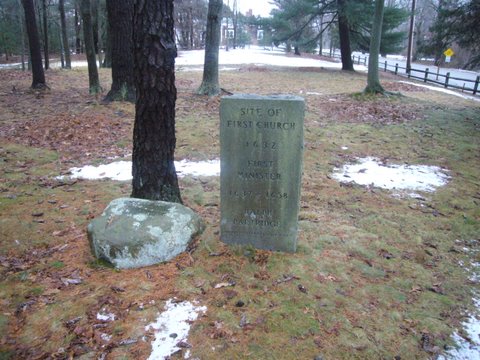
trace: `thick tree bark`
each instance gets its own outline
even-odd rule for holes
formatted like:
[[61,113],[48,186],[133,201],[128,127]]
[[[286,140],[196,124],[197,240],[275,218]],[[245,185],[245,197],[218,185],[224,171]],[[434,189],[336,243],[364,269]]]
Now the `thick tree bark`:
[[44,46],[44,62],[45,70],[49,69],[49,49],[48,28],[48,15],[47,11],[48,11],[46,0],[43,0],[42,3],[43,24]]
[[33,0],[22,0],[23,7],[25,12],[25,20],[29,42],[30,52],[30,60],[32,71],[32,88],[37,89],[43,89],[47,87],[43,68],[42,63],[39,35],[36,22]]
[[346,5],[345,0],[337,0],[338,14],[338,24],[339,32],[340,46],[342,66],[342,70],[354,71],[353,63],[351,57],[351,52],[349,30],[348,19],[345,12],[347,10],[345,9]]
[[61,31],[61,35],[64,52],[65,60],[65,68],[67,69],[71,69],[71,63],[70,50],[68,42],[67,32],[66,19],[64,5],[64,0],[59,0],[59,11],[60,15]]
[[96,94],[101,92],[95,53],[93,33],[91,13],[91,7],[90,0],[81,0],[81,11],[83,22],[85,49],[87,58],[89,78],[89,90],[90,94]]
[[132,28],[134,0],[107,0],[108,29],[108,33],[111,34],[110,40],[112,55],[112,84],[111,89],[105,98],[106,101],[125,100],[135,102],[134,60],[133,51],[133,30]]
[[173,0],[136,0],[134,7],[133,35],[134,43],[134,56],[135,66],[134,71],[137,95],[133,140],[132,171],[133,175],[132,188],[132,197],[181,203],[181,199],[177,176],[174,163],[174,153],[176,141],[175,134],[175,104],[176,98],[175,75],[175,66],[176,48],[174,36]]
[[369,54],[368,72],[367,79],[367,86],[364,91],[366,93],[384,93],[384,90],[379,81],[378,62],[381,40],[383,19],[384,9],[384,0],[375,0],[375,12],[373,21],[373,25],[371,35]]
[[202,82],[197,92],[203,95],[207,95],[211,96],[219,94],[220,90],[219,84],[218,67],[218,63],[220,39],[220,34],[221,18],[223,2],[222,0],[209,0],[207,20],[207,25],[205,49],[205,55],[203,77]]

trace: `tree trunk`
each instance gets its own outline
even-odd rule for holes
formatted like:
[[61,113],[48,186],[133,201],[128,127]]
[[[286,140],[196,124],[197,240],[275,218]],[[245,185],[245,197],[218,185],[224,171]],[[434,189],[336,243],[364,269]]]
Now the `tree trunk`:
[[[109,28],[109,26],[107,26],[106,31],[106,47],[104,60],[102,66],[104,68],[111,68],[112,66],[112,48],[111,41],[112,43],[111,36],[112,38],[111,32]],[[132,50],[133,52],[133,47]],[[133,53],[132,56],[133,58]]]
[[74,21],[75,21],[75,48],[76,54],[80,54],[82,51],[80,35],[81,24],[80,22],[78,6],[79,6],[77,1],[75,1]]
[[234,30],[233,37],[233,49],[236,49],[237,45],[237,35],[238,21],[238,17],[237,0],[234,0],[233,3],[233,20],[232,18],[233,26],[233,32]]
[[40,44],[38,29],[37,28],[33,0],[22,0],[23,5],[25,13],[25,20],[26,24],[30,50],[30,59],[32,70],[32,88],[37,89],[43,89],[47,87],[46,84],[42,62]]
[[99,80],[95,53],[93,32],[91,14],[91,7],[90,0],[81,0],[81,11],[83,22],[85,49],[87,58],[89,78],[89,94],[96,94],[102,91],[101,89]]
[[369,54],[368,71],[367,80],[367,86],[364,91],[366,93],[384,93],[384,90],[379,81],[378,62],[381,40],[384,9],[384,0],[375,0],[375,11],[372,28],[370,45]]
[[191,6],[189,9],[189,31],[190,35],[189,40],[189,49],[193,49],[194,47],[194,26],[193,13],[193,9]]
[[61,28],[59,31],[60,54],[61,62],[61,68],[64,69],[65,67],[64,49],[62,39]]
[[48,16],[47,10],[48,12],[47,4],[47,0],[43,0],[42,3],[43,22],[44,42],[44,62],[45,70],[49,69],[49,48],[48,29]]
[[176,141],[175,134],[175,104],[176,98],[175,75],[175,66],[176,48],[174,36],[173,0],[136,0],[134,7],[133,29],[134,57],[135,66],[134,71],[137,95],[133,140],[132,171],[133,176],[132,187],[132,197],[154,200],[160,200],[181,203],[180,191],[174,163],[174,153]]
[[25,27],[25,23],[23,17],[22,18],[21,8],[23,8],[20,0],[16,0],[18,1],[17,16],[19,26],[21,34],[21,57],[22,71],[26,71],[25,60],[26,45],[25,38],[25,32],[26,34]]
[[64,0],[59,0],[59,8],[61,27],[61,35],[62,41],[65,57],[65,68],[67,69],[71,69],[71,63],[70,50],[68,42],[67,31],[65,12],[64,5]]
[[323,22],[324,16],[322,13],[320,21],[320,29],[319,46],[319,55],[322,56],[323,54]]
[[90,0],[91,14],[92,27],[94,43],[95,54],[99,55],[99,45],[98,40],[99,28],[98,7],[99,7],[98,0]]
[[110,37],[112,56],[112,84],[111,89],[105,98],[106,101],[125,100],[135,102],[134,58],[133,53],[133,39],[132,28],[134,0],[106,0],[108,23],[108,33],[112,35]]
[[349,34],[349,29],[348,20],[345,7],[346,7],[345,0],[337,0],[338,12],[338,26],[339,30],[340,46],[342,66],[342,70],[350,71],[354,71],[353,64],[351,57],[350,39]]
[[[218,63],[220,39],[220,34],[221,18],[223,2],[222,0],[209,0],[207,20],[207,26],[205,46],[205,55],[203,77],[202,83],[198,90],[198,94],[211,96],[219,94],[220,90],[219,84],[218,67]],[[227,31],[227,44],[228,42],[228,29]]]
[[102,67],[104,53],[103,52],[104,47],[102,33],[104,24],[101,20],[100,16],[100,12],[106,10],[102,8],[99,0],[93,0],[92,5],[92,14],[93,24],[94,38],[95,50],[97,55],[98,65],[99,68]]
[[412,55],[413,45],[414,32],[415,22],[415,14],[416,0],[412,0],[412,5],[410,17],[409,33],[408,37],[407,56],[406,67],[406,71],[409,75],[411,68]]

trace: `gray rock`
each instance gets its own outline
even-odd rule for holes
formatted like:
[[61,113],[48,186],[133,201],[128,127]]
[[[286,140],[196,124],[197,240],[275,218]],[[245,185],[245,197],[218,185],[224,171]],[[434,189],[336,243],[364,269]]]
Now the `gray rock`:
[[117,268],[134,268],[146,266],[168,261],[184,251],[193,238],[204,230],[204,224],[200,217],[190,209],[180,204],[131,198],[120,198],[112,201],[100,216],[94,219],[87,227],[89,241],[92,251],[97,258],[103,259],[113,264]]

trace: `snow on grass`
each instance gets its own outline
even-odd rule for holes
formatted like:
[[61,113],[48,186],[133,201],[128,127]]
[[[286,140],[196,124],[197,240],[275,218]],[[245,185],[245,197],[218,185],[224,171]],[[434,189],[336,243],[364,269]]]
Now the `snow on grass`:
[[187,160],[183,160],[175,163],[175,167],[178,175],[181,177],[188,175],[201,176],[218,176],[220,173],[220,160],[215,160],[196,162],[192,162]]
[[382,163],[377,158],[367,157],[368,158],[358,159],[357,163],[344,165],[342,169],[335,168],[333,177],[339,181],[345,183],[349,183],[353,182],[361,185],[378,187],[393,190],[407,190],[433,192],[436,188],[444,185],[448,182],[449,176],[445,174],[445,170],[435,166],[415,165],[389,165]]
[[177,344],[182,343],[183,348],[188,347],[187,339],[190,328],[190,322],[195,321],[200,313],[205,313],[207,309],[206,306],[196,306],[188,301],[176,302],[171,299],[166,302],[165,307],[165,311],[160,314],[155,322],[146,326],[145,331],[153,329],[155,338],[152,344],[152,352],[148,358],[150,360],[162,360],[181,349]]
[[[441,360],[480,360],[480,346],[479,342],[480,326],[480,321],[474,314],[470,314],[468,319],[462,323],[464,333],[470,341],[466,340],[467,339],[461,336],[455,331],[452,337],[455,343],[455,348],[450,349],[443,355],[438,358]],[[473,299],[477,307],[480,307],[480,299]]]
[[[89,165],[82,167],[75,167],[70,169],[70,178],[79,178],[91,180],[104,179],[110,179],[120,181],[127,181],[132,179],[132,161],[117,161],[111,163],[97,166]],[[220,161],[216,160],[196,162],[185,160],[180,161],[175,161],[175,166],[178,176],[183,177],[188,175],[199,176],[218,176],[220,173]]]
[[79,178],[91,180],[106,178],[121,181],[131,180],[132,178],[131,171],[132,173],[132,163],[129,161],[117,161],[109,164],[99,165],[100,166],[87,165],[83,167],[74,167],[70,169],[71,174],[70,177],[73,178]]
[[480,101],[480,98],[473,96],[464,94],[451,90],[436,86],[425,85],[412,82],[408,81],[400,81],[398,82],[403,83],[419,87],[421,87],[436,91],[466,99],[477,101]]
[[[456,346],[446,351],[446,353],[439,357],[439,360],[480,360],[480,320],[477,314],[469,313],[467,320],[462,323],[463,332],[461,333],[465,336],[461,336],[458,331],[455,331],[452,336]],[[464,266],[463,262],[461,266],[465,268],[470,274],[470,281],[478,283],[480,274],[480,263],[474,261],[468,266]],[[468,248],[462,249],[467,253],[471,251],[472,258],[475,259],[479,250],[472,250]],[[480,300],[478,296],[473,298],[473,302],[478,312],[480,308]]]

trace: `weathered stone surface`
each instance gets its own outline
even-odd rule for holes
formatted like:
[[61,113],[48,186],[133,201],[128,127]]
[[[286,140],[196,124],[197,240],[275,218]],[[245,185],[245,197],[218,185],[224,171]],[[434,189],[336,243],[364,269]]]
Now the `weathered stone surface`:
[[227,244],[247,244],[264,249],[294,252],[296,249],[302,164],[303,140],[304,99],[298,97],[285,95],[269,96],[247,95],[235,95],[222,98],[220,111],[221,117],[220,132],[221,154],[221,239]]
[[120,198],[112,201],[100,216],[92,221],[88,226],[88,236],[91,248],[95,256],[111,263],[118,268],[134,268],[151,265],[169,260],[186,250],[188,245],[194,236],[201,233],[205,227],[201,218],[190,209],[180,204],[160,201],[153,201],[131,198]]

